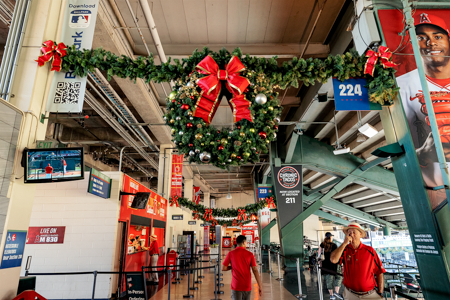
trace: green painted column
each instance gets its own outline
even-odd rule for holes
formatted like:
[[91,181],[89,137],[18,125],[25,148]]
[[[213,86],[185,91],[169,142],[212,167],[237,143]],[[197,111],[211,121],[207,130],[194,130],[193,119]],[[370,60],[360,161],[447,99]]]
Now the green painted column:
[[383,230],[383,234],[386,236],[390,236],[391,234],[391,228],[389,227],[384,227]]

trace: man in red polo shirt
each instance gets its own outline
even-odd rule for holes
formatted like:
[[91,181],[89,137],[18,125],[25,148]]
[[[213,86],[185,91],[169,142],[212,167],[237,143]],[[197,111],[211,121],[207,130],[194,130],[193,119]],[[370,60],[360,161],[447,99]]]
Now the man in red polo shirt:
[[251,252],[246,250],[247,242],[245,236],[239,235],[236,239],[237,245],[236,249],[228,253],[223,263],[223,271],[232,270],[231,297],[234,300],[250,300],[251,290],[251,278],[250,267],[251,267],[259,287],[259,295],[262,296],[261,281],[256,265],[255,257]]
[[359,224],[352,222],[343,230],[346,235],[344,242],[335,250],[331,254],[330,259],[332,263],[344,263],[344,282],[345,290],[343,295],[345,300],[374,299],[383,299],[384,285],[384,280],[383,273],[386,272],[382,265],[381,261],[374,249],[361,243],[361,239],[367,235]]

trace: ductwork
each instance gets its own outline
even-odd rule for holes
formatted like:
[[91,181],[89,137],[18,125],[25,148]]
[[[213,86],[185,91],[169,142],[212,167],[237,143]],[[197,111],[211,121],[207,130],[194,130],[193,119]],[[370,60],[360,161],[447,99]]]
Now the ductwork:
[[0,21],[1,21],[7,25],[9,27],[11,24],[12,19],[14,11],[14,5],[8,0],[0,0]]

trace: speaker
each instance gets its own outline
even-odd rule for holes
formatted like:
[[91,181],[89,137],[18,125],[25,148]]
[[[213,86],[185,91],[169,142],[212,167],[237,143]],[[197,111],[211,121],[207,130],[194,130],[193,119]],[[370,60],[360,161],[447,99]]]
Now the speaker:
[[130,207],[132,208],[139,209],[145,209],[147,205],[148,200],[150,195],[150,192],[137,192],[134,197],[133,201]]

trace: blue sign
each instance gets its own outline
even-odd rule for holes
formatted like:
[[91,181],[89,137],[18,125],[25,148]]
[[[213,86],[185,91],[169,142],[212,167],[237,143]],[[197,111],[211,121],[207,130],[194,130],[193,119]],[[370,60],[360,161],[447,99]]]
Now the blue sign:
[[110,198],[111,179],[102,173],[92,168],[91,170],[88,191],[90,193],[106,199]]
[[8,231],[6,236],[6,240],[3,255],[2,257],[0,269],[12,268],[21,266],[25,244],[26,243],[27,231]]
[[367,84],[365,78],[353,78],[346,80],[342,82],[334,77],[333,80],[333,86],[335,102],[335,107],[337,111],[359,111],[380,110],[382,109],[380,103],[373,103],[369,101],[368,91],[365,85]]
[[258,197],[259,199],[264,198],[262,199],[269,197],[273,195],[273,190],[272,186],[259,186],[258,189]]

